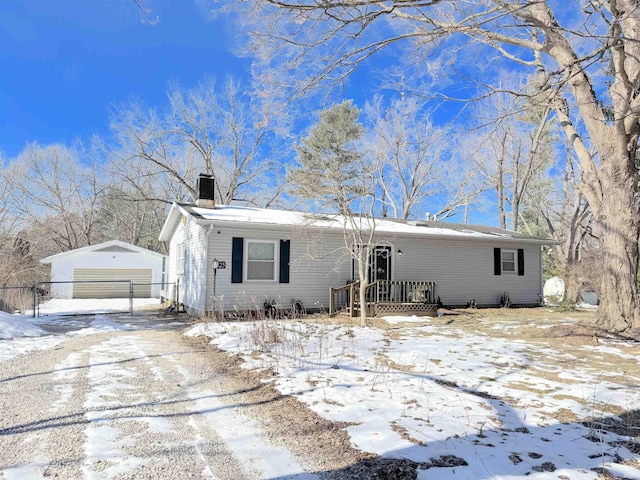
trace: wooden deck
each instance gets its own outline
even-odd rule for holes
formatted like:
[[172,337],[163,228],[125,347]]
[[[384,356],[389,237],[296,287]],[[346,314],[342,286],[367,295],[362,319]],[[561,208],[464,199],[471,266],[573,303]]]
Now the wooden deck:
[[[436,282],[396,281],[379,280],[365,286],[367,316],[386,315],[402,315],[437,316],[438,299]],[[330,289],[329,315],[333,316],[341,313],[350,315],[354,317],[359,315],[360,309],[360,282],[355,282],[344,286]]]

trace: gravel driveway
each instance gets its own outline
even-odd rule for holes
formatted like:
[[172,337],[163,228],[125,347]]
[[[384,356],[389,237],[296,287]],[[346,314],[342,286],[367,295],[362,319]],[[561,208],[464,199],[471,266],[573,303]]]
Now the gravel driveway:
[[[202,342],[186,340],[176,329],[154,327],[154,321],[140,321],[134,330],[70,337],[54,348],[16,357],[0,364],[0,479],[56,478],[67,479],[86,478],[97,479],[130,478],[176,479],[185,478],[244,479],[282,478],[308,479],[317,477],[304,472],[324,470],[328,465],[311,454],[304,455],[300,449],[294,455],[270,425],[267,413],[260,421],[261,413],[285,399],[251,397],[251,389],[230,380],[230,376],[221,371],[229,366],[216,363],[216,356],[221,354]],[[338,434],[336,442],[345,452],[349,447]],[[329,435],[332,429],[327,425],[325,429]]]

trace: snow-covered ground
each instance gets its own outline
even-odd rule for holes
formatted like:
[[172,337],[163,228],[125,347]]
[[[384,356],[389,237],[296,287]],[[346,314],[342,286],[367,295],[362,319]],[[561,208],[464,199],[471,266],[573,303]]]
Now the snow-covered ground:
[[[105,315],[98,315],[91,317],[88,322],[66,317],[56,316],[41,317],[35,318],[25,315],[14,315],[4,312],[0,312],[0,340],[5,340],[0,343],[0,363],[17,356],[40,350],[44,350],[55,347],[72,337],[90,335],[96,333],[129,330],[135,328],[130,325],[113,321]],[[74,329],[64,335],[50,335],[38,325],[46,324]]]
[[[428,319],[417,319],[413,326],[404,318],[387,318],[396,328],[389,330],[297,322],[203,323],[191,328],[186,335],[208,335],[219,348],[244,356],[243,368],[275,371],[271,381],[282,394],[292,395],[329,420],[345,422],[354,447],[388,457],[413,460],[420,465],[419,478],[431,478],[438,465],[437,479],[527,478],[597,479],[594,469],[603,468],[620,478],[640,479],[637,439],[608,432],[580,419],[604,416],[603,408],[635,412],[640,404],[640,380],[616,367],[616,359],[640,363],[637,351],[611,343],[578,347],[571,354],[521,341],[471,333],[451,327],[431,326]],[[51,349],[71,339],[99,333],[135,330],[135,326],[99,314],[83,322],[74,318],[52,316],[37,318],[0,313],[0,362],[38,350]],[[121,390],[127,376],[111,370],[121,355],[148,358],[144,342],[134,345],[135,337],[125,337],[91,348],[89,381],[94,382],[96,403]],[[225,424],[223,441],[242,460],[243,447],[232,434],[234,425],[243,425],[257,443],[252,457],[261,459],[259,433],[242,417],[216,418],[220,405],[201,400],[216,397],[209,392],[190,390],[184,394],[193,400],[192,411],[204,415],[203,424]],[[44,323],[77,324],[79,330],[61,335],[45,335]],[[607,356],[609,368],[597,369],[577,358],[594,353]],[[86,416],[91,422],[86,433],[96,441],[107,429],[102,428],[103,417]],[[87,446],[86,468],[101,459],[104,445],[95,442]],[[65,376],[60,373],[59,397],[50,408],[62,408],[67,392]],[[133,462],[115,442],[109,451],[116,458]],[[494,326],[512,332],[518,322],[504,322]],[[149,432],[164,428],[160,416],[149,427]],[[626,384],[616,383],[615,377],[626,376]],[[75,365],[78,356],[72,353],[67,360]],[[65,362],[53,370],[67,372]],[[111,365],[100,374],[100,364]],[[104,363],[100,355],[114,356]],[[182,378],[189,376],[175,365]],[[285,451],[281,462],[290,462]]]
[[[215,390],[217,377],[203,380],[203,372],[211,371],[206,358],[182,347],[176,352],[176,333],[155,329],[143,330],[126,323],[104,315],[89,316],[85,319],[52,316],[36,318],[0,313],[0,380],[3,384],[2,400],[3,416],[0,427],[0,478],[7,480],[46,478],[89,478],[107,480],[118,478],[191,478],[228,479],[235,478],[255,480],[270,478],[313,480],[317,476],[308,474],[289,451],[265,438],[254,421],[243,413],[243,408],[224,401],[226,397]],[[63,334],[49,335],[35,324],[76,326],[76,330]],[[26,355],[44,349],[52,349],[49,355]],[[47,385],[47,395],[40,394],[42,385]]]
[[[128,312],[130,309],[130,302],[129,298],[117,298],[115,299],[52,299],[40,304],[38,311],[39,315],[84,314],[122,312]],[[160,300],[155,298],[133,298],[133,310],[151,306],[160,306]],[[28,311],[27,314],[32,314],[32,311]]]
[[[322,416],[333,421],[350,423],[347,429],[354,446],[383,456],[413,460],[421,465],[419,478],[432,478],[434,467],[447,465],[437,471],[437,479],[524,478],[598,479],[594,469],[604,468],[621,478],[640,479],[638,455],[626,447],[637,448],[637,440],[583,424],[580,419],[600,416],[602,405],[630,412],[640,406],[640,389],[607,381],[607,375],[616,374],[615,359],[628,355],[615,346],[602,347],[611,358],[611,372],[604,372],[587,366],[564,368],[572,355],[521,341],[468,333],[454,328],[425,325],[426,319],[417,319],[422,323],[393,330],[393,334],[382,329],[296,322],[202,323],[185,333],[192,336],[206,335],[221,349],[242,355],[246,369],[262,369],[276,372],[272,380],[279,392],[296,397]],[[640,378],[628,378],[628,385],[640,385]],[[406,322],[404,318],[388,318],[389,323]]]
[[[135,328],[126,322],[116,322],[102,313],[125,312],[129,311],[129,298],[120,299],[52,299],[41,304],[39,311],[40,316],[34,318],[31,310],[24,315],[12,314],[0,311],[0,340],[13,340],[9,342],[4,342],[0,348],[0,362],[4,361],[17,355],[22,355],[31,352],[55,347],[69,337],[99,333],[108,331],[131,330]],[[159,299],[147,298],[136,299],[134,300],[134,309],[143,309],[147,307],[160,305]],[[72,330],[63,336],[57,335],[50,335],[38,325],[48,324]],[[68,314],[89,315],[89,320],[63,316]]]
[[33,337],[43,335],[45,334],[44,330],[33,324],[30,317],[23,315],[14,315],[1,311],[0,312],[0,339],[10,339],[22,337]]

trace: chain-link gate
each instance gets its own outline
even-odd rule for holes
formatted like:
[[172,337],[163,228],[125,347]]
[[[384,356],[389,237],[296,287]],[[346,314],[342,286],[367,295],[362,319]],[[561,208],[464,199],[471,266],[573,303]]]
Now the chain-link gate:
[[130,280],[93,280],[75,281],[39,282],[30,286],[7,286],[0,288],[0,309],[10,313],[19,312],[37,317],[44,315],[82,315],[102,313],[126,313],[133,315],[135,311],[147,312],[156,311],[171,303],[179,305],[179,291],[176,284],[158,283],[135,283]]

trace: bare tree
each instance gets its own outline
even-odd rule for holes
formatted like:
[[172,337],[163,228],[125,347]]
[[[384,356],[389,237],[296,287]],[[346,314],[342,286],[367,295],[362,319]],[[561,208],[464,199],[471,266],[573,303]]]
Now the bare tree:
[[[637,144],[640,131],[640,44],[637,40],[640,23],[639,6],[635,0],[613,0],[560,3],[545,0],[508,2],[501,0],[485,0],[477,2],[418,1],[358,2],[295,0],[246,0],[239,4],[252,10],[241,14],[252,32],[251,45],[259,62],[272,68],[258,71],[260,81],[267,82],[271,78],[282,81],[277,72],[298,70],[305,73],[290,83],[300,92],[326,82],[338,85],[364,61],[384,49],[405,46],[412,51],[413,72],[429,72],[429,54],[443,52],[450,56],[462,46],[475,45],[474,55],[489,59],[490,52],[499,54],[502,64],[537,72],[545,78],[541,85],[580,163],[580,189],[592,209],[596,230],[602,244],[606,274],[601,285],[602,302],[598,314],[600,326],[619,332],[640,328],[640,308],[637,278],[639,249],[640,215],[638,196]],[[444,63],[439,56],[438,73],[456,62]]]
[[[47,267],[39,263],[40,259],[49,255],[88,245],[96,238],[94,210],[100,191],[99,182],[91,165],[91,155],[80,146],[71,148],[58,144],[42,146],[32,143],[0,170],[0,287],[11,286],[28,286],[47,279]],[[23,309],[32,304],[32,291],[9,289],[0,301],[0,308]]]
[[367,313],[366,288],[369,284],[369,262],[374,249],[376,223],[375,212],[376,207],[375,194],[375,173],[358,143],[365,132],[358,120],[359,110],[347,100],[321,112],[319,121],[297,147],[300,167],[290,168],[289,179],[294,188],[293,193],[307,199],[318,201],[333,208],[339,214],[338,221],[342,222],[344,229],[345,253],[354,260],[358,268],[360,313],[361,326],[367,326]]
[[376,173],[382,217],[407,218],[423,218],[427,214],[442,219],[454,215],[482,190],[472,182],[473,177],[467,174],[468,170],[464,165],[465,160],[452,154],[451,129],[444,127],[437,127],[432,124],[427,111],[414,99],[409,99],[402,97],[392,101],[388,107],[383,107],[381,97],[376,97],[373,102],[368,102],[364,109],[367,125],[366,142]]
[[[542,188],[541,198],[534,202],[528,201],[528,207],[534,211],[536,218],[543,222],[545,234],[560,242],[554,247],[553,268],[557,274],[564,278],[566,287],[565,298],[571,301],[576,301],[579,293],[580,281],[577,277],[582,274],[581,270],[589,270],[589,276],[599,278],[594,272],[601,270],[598,265],[590,265],[584,268],[579,268],[580,264],[592,263],[590,251],[599,250],[597,240],[593,235],[593,216],[584,196],[578,188],[579,182],[576,161],[571,154],[569,145],[567,144],[565,169],[562,177],[547,180],[547,184],[556,183],[550,188]],[[525,223],[526,228],[530,226]]]
[[5,178],[10,190],[8,197],[9,208],[23,230],[41,229],[59,252],[78,248],[91,244],[95,238],[95,207],[102,188],[92,164],[91,154],[80,147],[70,148],[60,144],[44,146],[30,143],[9,166],[5,173]]
[[166,253],[166,243],[158,241],[158,236],[166,218],[166,204],[160,201],[144,199],[152,196],[152,192],[145,188],[144,178],[140,178],[141,182],[133,192],[130,188],[126,190],[114,185],[107,187],[97,206],[96,219],[97,232],[101,241],[116,239],[164,253]]
[[536,97],[514,97],[508,94],[497,94],[486,99],[484,107],[476,113],[482,126],[466,141],[466,148],[478,170],[495,192],[500,228],[518,230],[521,211],[520,207],[528,195],[529,185],[541,176],[552,163],[556,154],[554,150],[556,142],[550,131],[550,106],[535,103]]
[[115,135],[117,144],[112,154],[116,159],[115,173],[132,188],[142,192],[137,186],[142,176],[159,184],[156,191],[165,197],[159,199],[156,193],[150,198],[167,202],[197,199],[195,183],[198,173],[212,173],[216,182],[216,202],[228,205],[233,199],[264,206],[276,200],[281,191],[279,179],[284,176],[283,166],[272,160],[277,144],[275,136],[269,124],[255,108],[248,94],[230,78],[220,90],[212,78],[187,91],[175,85],[168,92],[169,105],[164,109],[149,108],[135,101],[116,107],[112,113],[111,127]]

